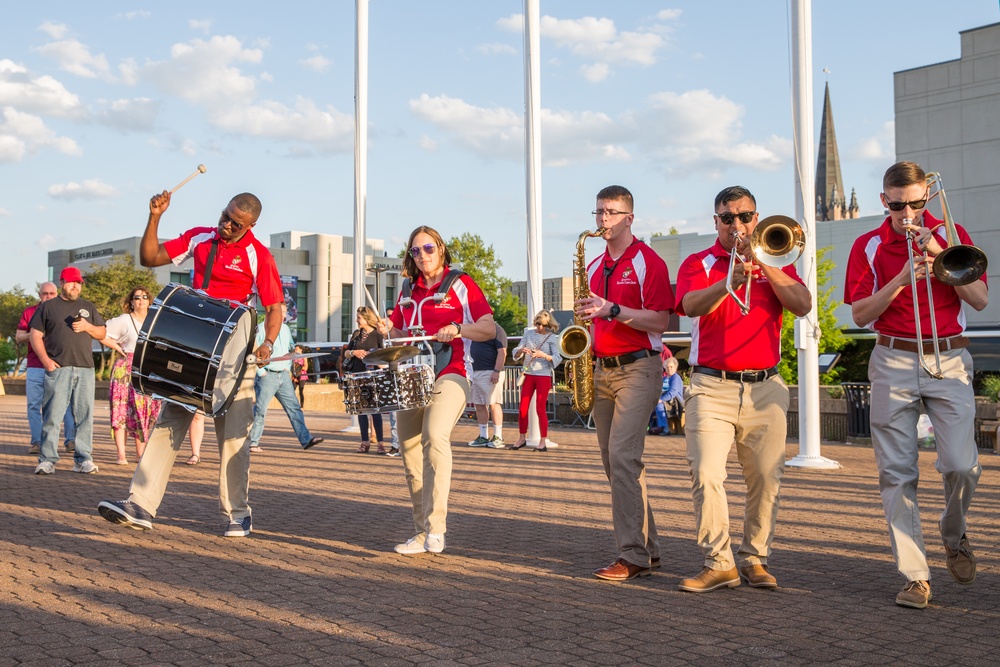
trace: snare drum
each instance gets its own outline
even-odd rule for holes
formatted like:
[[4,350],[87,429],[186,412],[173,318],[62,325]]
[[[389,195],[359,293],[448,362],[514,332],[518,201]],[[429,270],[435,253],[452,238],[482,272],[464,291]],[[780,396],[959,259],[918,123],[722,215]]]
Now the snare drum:
[[362,372],[345,374],[343,378],[345,408],[348,414],[354,415],[382,413],[409,410],[424,407],[432,403],[434,378],[432,369],[426,365],[419,364],[396,367],[396,369],[376,369]]
[[213,298],[180,284],[170,283],[155,297],[140,331],[133,360],[132,383],[135,390],[215,417],[225,413],[235,397],[247,367],[246,358],[251,351],[256,333],[256,313],[251,307],[227,300]]

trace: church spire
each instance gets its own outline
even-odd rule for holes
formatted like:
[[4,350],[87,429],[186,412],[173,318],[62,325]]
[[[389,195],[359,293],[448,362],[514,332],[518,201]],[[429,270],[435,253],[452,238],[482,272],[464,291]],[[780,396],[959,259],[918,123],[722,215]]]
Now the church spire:
[[825,88],[815,186],[817,196],[822,202],[822,215],[818,216],[820,220],[834,220],[848,217],[850,210],[847,205],[841,172],[839,153],[837,146],[828,81]]

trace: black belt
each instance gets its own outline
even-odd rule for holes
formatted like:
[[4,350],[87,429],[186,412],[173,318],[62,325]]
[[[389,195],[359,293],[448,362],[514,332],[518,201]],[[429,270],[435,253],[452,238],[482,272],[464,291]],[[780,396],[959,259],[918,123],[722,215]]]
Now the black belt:
[[724,380],[737,381],[745,383],[753,383],[762,382],[777,374],[778,370],[776,366],[763,370],[753,371],[725,371],[702,366],[696,366],[692,369],[692,373],[699,373],[723,379]]
[[654,356],[658,356],[658,353],[647,349],[612,357],[603,357],[597,358],[597,362],[605,368],[614,368],[624,366],[632,363],[638,360]]

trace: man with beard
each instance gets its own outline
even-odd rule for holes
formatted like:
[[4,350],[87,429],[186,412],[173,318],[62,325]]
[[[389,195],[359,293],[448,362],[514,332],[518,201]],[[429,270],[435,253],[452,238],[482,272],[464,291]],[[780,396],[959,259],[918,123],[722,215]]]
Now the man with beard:
[[58,297],[43,302],[33,316],[30,325],[30,344],[46,372],[43,383],[42,436],[39,462],[34,472],[39,475],[52,475],[59,457],[58,446],[61,421],[70,405],[77,424],[73,472],[96,473],[99,469],[92,461],[92,441],[95,374],[91,340],[103,340],[106,335],[105,322],[92,302],[80,297],[84,278],[78,268],[72,266],[64,268],[60,275],[61,288]]

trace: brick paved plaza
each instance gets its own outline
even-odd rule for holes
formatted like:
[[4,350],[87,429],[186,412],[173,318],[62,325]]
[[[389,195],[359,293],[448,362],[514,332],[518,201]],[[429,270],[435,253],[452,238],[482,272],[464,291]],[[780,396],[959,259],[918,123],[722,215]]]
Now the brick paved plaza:
[[[773,592],[740,587],[699,595],[678,592],[676,583],[700,570],[682,438],[649,437],[646,452],[651,497],[661,535],[664,567],[653,576],[620,584],[598,581],[589,573],[615,558],[608,492],[592,430],[552,428],[560,448],[546,453],[467,448],[477,430],[465,421],[454,431],[455,462],[446,552],[438,556],[400,557],[391,548],[412,535],[411,514],[400,460],[355,453],[358,435],[339,432],[350,422],[345,415],[307,412],[309,427],[328,441],[308,452],[300,450],[282,410],[269,410],[262,453],[253,455],[251,491],[255,533],[248,539],[222,538],[217,505],[218,456],[209,426],[200,466],[188,467],[181,453],[153,531],[140,533],[111,525],[95,512],[99,500],[125,498],[133,466],[115,466],[106,405],[98,403],[94,475],[71,474],[72,458],[63,457],[54,476],[33,476],[23,396],[0,396],[0,665],[400,665],[417,663],[440,665],[762,665],[842,664],[995,665],[1000,651],[1000,572],[995,551],[1000,538],[1000,457],[981,451],[984,471],[970,517],[969,536],[979,558],[979,575],[971,587],[958,586],[944,569],[944,552],[935,528],[942,495],[932,451],[920,452],[924,483],[920,495],[935,600],[923,611],[899,608],[892,601],[903,582],[892,565],[870,447],[824,444],[823,454],[844,464],[838,471],[787,470],[771,567],[781,587]],[[729,487],[736,543],[742,523],[742,480],[733,457]]]

